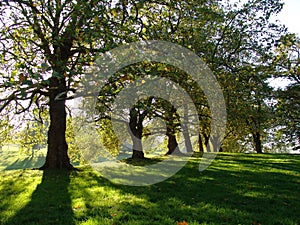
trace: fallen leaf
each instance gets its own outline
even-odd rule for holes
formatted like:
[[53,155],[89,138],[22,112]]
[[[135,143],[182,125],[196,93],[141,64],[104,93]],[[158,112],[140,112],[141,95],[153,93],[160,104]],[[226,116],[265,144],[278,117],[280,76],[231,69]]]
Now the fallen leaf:
[[252,225],[261,225],[259,222],[254,221],[253,220]]
[[189,224],[185,221],[181,221],[183,222],[177,222],[177,225],[187,225]]

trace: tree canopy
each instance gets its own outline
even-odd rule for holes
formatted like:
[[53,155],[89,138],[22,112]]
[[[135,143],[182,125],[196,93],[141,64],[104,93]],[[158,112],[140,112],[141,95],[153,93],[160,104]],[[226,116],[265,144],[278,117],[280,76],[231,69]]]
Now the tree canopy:
[[[66,128],[67,120],[66,101],[71,98],[87,68],[92,65],[99,54],[118,46],[135,41],[156,39],[168,41],[179,44],[193,51],[205,61],[217,78],[223,90],[228,114],[228,125],[226,137],[223,141],[223,148],[230,150],[230,143],[234,142],[243,145],[247,142],[252,143],[256,152],[263,152],[264,144],[271,128],[289,130],[299,138],[297,132],[299,124],[297,107],[290,107],[291,101],[298,106],[299,62],[299,42],[295,36],[287,32],[286,28],[273,20],[273,16],[279,13],[283,5],[282,1],[268,0],[258,1],[250,0],[242,4],[233,4],[229,1],[210,0],[173,2],[168,0],[154,1],[99,1],[95,0],[81,1],[57,0],[43,1],[27,0],[11,0],[0,3],[0,33],[0,89],[1,93],[0,106],[0,114],[8,107],[14,108],[14,113],[39,112],[49,112],[50,124],[48,134],[48,152],[45,164],[42,168],[74,168],[70,163],[66,138]],[[151,71],[157,75],[167,77],[182,86],[192,98],[197,107],[201,124],[199,131],[193,131],[193,135],[199,137],[199,149],[204,150],[203,145],[208,145],[210,133],[210,111],[202,92],[187,75],[167,65],[159,67],[153,64],[141,63],[138,69],[144,71]],[[269,78],[284,77],[292,81],[293,85],[277,96],[268,82]],[[288,123],[274,124],[273,111],[278,115],[287,110],[291,111]],[[123,85],[126,80],[134,80],[138,75],[132,67],[126,71],[126,79],[119,74],[117,85]],[[276,110],[269,102],[279,98]],[[145,110],[142,106],[137,110]],[[112,89],[107,90],[106,96]]]

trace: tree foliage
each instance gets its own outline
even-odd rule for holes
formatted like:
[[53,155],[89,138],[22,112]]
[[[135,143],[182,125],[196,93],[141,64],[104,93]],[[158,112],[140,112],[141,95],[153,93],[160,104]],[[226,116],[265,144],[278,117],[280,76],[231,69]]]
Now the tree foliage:
[[[230,138],[235,137],[235,143],[248,142],[248,136],[252,134],[252,142],[258,152],[262,152],[264,139],[268,134],[268,130],[274,127],[273,106],[267,102],[275,99],[274,90],[268,85],[268,80],[273,77],[285,77],[299,85],[299,42],[295,36],[288,33],[285,27],[273,21],[273,17],[279,13],[283,5],[282,1],[270,0],[257,1],[253,0],[234,4],[229,1],[208,0],[198,1],[184,1],[176,2],[167,0],[155,1],[99,1],[95,0],[81,1],[57,0],[43,1],[27,0],[11,0],[0,4],[0,35],[0,113],[10,106],[18,113],[31,112],[36,110],[49,112],[48,152],[44,168],[72,168],[68,154],[68,146],[66,138],[73,138],[67,134],[66,103],[77,89],[80,80],[88,67],[92,65],[98,55],[124,43],[141,40],[159,39],[179,44],[193,51],[204,60],[216,76],[223,90],[228,114],[228,125],[225,143],[230,142]],[[156,76],[165,77],[179,84],[191,97],[197,109],[201,125],[199,130],[186,131],[199,138],[199,149],[203,151],[210,140],[210,111],[205,97],[201,90],[189,76],[178,69],[165,65],[150,63],[142,63],[126,69],[115,76],[115,80],[107,80],[103,96],[111,102],[124,86],[135,80],[140,76]],[[290,102],[297,106],[297,100],[292,100],[298,86],[295,84],[280,94],[277,113],[290,110],[289,119],[290,123],[283,125],[295,135],[298,127],[297,108],[290,108]],[[132,115],[142,115],[147,109],[146,104],[131,109]],[[167,108],[167,104],[156,105],[156,110]],[[146,115],[153,118],[155,110],[150,110]],[[105,105],[103,101],[99,112],[104,114]],[[102,135],[108,135],[104,128]],[[185,145],[189,145],[187,135]]]

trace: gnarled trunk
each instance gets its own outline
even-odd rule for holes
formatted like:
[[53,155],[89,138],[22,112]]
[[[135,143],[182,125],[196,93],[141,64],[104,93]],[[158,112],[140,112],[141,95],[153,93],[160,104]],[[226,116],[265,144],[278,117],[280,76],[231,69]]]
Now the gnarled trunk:
[[63,99],[65,96],[66,88],[66,84],[65,80],[61,78],[53,77],[50,81],[50,89],[49,93],[50,103],[49,107],[50,119],[50,125],[48,133],[48,149],[45,164],[39,169],[74,169],[70,162],[68,155],[68,147],[65,136],[66,128],[66,119],[65,100],[58,100],[59,97]]

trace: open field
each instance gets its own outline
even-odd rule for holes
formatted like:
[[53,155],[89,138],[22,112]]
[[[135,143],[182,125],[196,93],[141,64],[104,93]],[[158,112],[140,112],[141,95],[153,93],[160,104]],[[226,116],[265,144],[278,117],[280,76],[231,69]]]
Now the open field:
[[[35,170],[5,170],[0,172],[0,224],[7,225],[55,225],[66,225],[131,224],[182,224],[216,224],[283,225],[300,225],[300,155],[278,155],[272,154],[256,155],[220,153],[217,158],[209,168],[202,172],[198,172],[199,158],[193,157],[188,164],[174,176],[161,183],[149,186],[141,187],[124,186],[112,183],[88,167],[81,167],[82,171],[69,173],[56,171],[46,172]],[[1,166],[9,169],[9,166],[3,164],[3,158]]]

